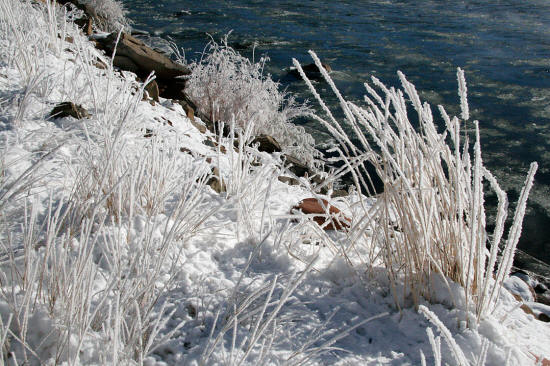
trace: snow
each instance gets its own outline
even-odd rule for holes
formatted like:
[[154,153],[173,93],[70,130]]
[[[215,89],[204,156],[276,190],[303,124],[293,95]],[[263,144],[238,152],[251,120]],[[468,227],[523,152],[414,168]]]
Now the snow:
[[541,303],[531,302],[527,302],[527,304],[533,311],[537,316],[542,313],[547,314],[545,315],[550,316],[550,306]]
[[[435,361],[426,330],[435,327],[407,301],[402,309],[396,308],[385,268],[379,263],[362,263],[357,257],[345,255],[351,243],[344,233],[324,233],[314,222],[289,213],[292,206],[313,193],[303,186],[290,186],[276,180],[283,170],[278,156],[249,150],[236,154],[229,139],[223,140],[227,155],[203,142],[216,136],[201,134],[191,123],[179,104],[163,99],[153,106],[142,98],[133,74],[93,68],[86,61],[97,57],[109,62],[70,25],[66,24],[74,42],[44,48],[34,61],[38,71],[29,73],[9,57],[17,35],[7,31],[5,15],[0,15],[0,90],[1,208],[0,261],[2,268],[0,303],[0,340],[10,314],[9,355],[1,354],[6,363],[63,364],[225,365],[230,364],[287,365],[420,365],[420,349],[430,365]],[[464,289],[456,283],[445,284],[435,272],[430,280],[432,295],[420,301],[444,323],[470,363],[475,364],[486,339],[489,344],[486,365],[503,365],[510,354],[510,365],[534,365],[534,355],[550,358],[550,327],[523,312],[509,291],[520,295],[535,311],[550,314],[548,305],[535,304],[524,282],[515,276],[507,279],[493,312],[476,323],[474,313],[465,310]],[[14,9],[21,27],[31,27],[21,18],[34,18],[35,28],[26,28],[32,37],[46,38],[47,17],[39,6],[13,0],[0,0],[2,9]],[[87,119],[50,119],[46,116],[56,103],[68,100],[84,106],[93,117]],[[229,183],[228,192],[219,194],[204,183],[214,164]],[[8,184],[33,168],[28,184],[4,204]],[[347,216],[360,209],[359,197],[355,195],[333,201]],[[443,363],[456,364],[446,343],[441,341]],[[77,218],[83,221],[76,231],[65,231]],[[70,207],[74,209],[65,220],[53,220]],[[251,166],[249,157],[259,157],[263,165]],[[11,271],[14,267],[27,270],[24,277]],[[145,128],[153,130],[153,138],[143,138]],[[59,148],[32,167],[46,152]],[[52,226],[59,231],[47,234]]]
[[524,280],[519,277],[514,275],[505,280],[504,285],[505,288],[512,293],[519,295],[525,302],[534,302],[534,294],[532,288]]

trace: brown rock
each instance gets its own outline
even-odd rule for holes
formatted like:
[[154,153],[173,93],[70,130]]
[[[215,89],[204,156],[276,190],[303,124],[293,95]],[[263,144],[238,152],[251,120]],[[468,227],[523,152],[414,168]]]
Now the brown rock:
[[[213,133],[218,134],[219,132],[219,125],[213,122],[209,117],[202,113],[200,111],[197,106],[186,93],[182,91],[179,97],[171,99],[178,99],[178,102],[183,108],[186,112],[189,118],[193,120],[195,116],[201,119],[207,129]],[[223,136],[229,136],[230,132],[230,128],[226,123],[222,132]],[[204,126],[201,125],[201,128],[197,127],[203,133],[205,133]],[[191,113],[191,109],[193,118],[190,117]],[[163,95],[161,89],[161,97]]]
[[208,147],[215,148],[218,146],[217,142],[212,139],[210,137],[203,141],[203,144]]
[[529,315],[533,315],[533,317],[537,318],[537,316],[530,307],[525,304],[522,304],[520,307],[525,313]]
[[189,118],[190,118],[189,115],[192,114],[194,119],[195,112],[196,108],[195,104],[187,98],[185,98],[181,100],[177,100],[177,102],[182,108],[185,111]]
[[222,179],[218,168],[214,167],[212,170],[212,177],[208,180],[207,184],[215,191],[218,193],[226,192],[227,190],[226,184],[224,180]]
[[542,294],[537,293],[535,299],[536,302],[544,304],[550,306],[550,292],[546,292]]
[[74,22],[78,27],[82,29],[82,32],[88,36],[92,35],[93,33],[93,22],[92,18],[85,16],[81,17],[83,18],[77,19]]
[[69,117],[73,117],[77,119],[87,118],[91,117],[87,110],[82,107],[71,102],[62,102],[55,106],[50,113],[49,116],[55,119],[60,118]]
[[[186,111],[185,109],[186,115],[192,122],[195,122],[194,114],[194,110],[190,108],[189,107]],[[205,132],[206,128],[205,127],[201,125],[201,127],[204,127],[204,131],[200,131],[203,133]]]
[[299,177],[303,177],[307,175],[313,175],[312,172],[309,167],[296,158],[290,155],[284,155],[285,161],[285,165],[289,171],[290,171]]
[[180,104],[193,125],[195,127],[202,133],[206,133],[206,126],[202,125],[195,121],[195,110],[196,108],[194,104],[189,100],[178,100],[178,104]]
[[210,138],[208,138],[202,142],[206,146],[211,147],[216,150],[218,150],[219,149],[221,153],[226,154],[227,152],[227,150],[225,146],[223,145],[221,145],[216,141]]
[[[191,119],[192,126],[193,125],[200,133],[205,134],[207,130],[206,126],[199,123],[195,121],[194,117],[189,119]],[[189,117],[190,113],[187,113],[188,117]]]
[[156,102],[159,102],[159,90],[158,85],[155,80],[150,81],[145,87],[145,91],[147,92],[148,96]]
[[[303,200],[297,205],[292,208],[295,210],[300,210],[305,214],[321,214],[318,216],[314,216],[313,220],[321,226],[327,223],[324,227],[325,230],[341,230],[349,228],[351,224],[351,220],[343,215],[339,209],[333,206],[329,206],[329,202],[324,199],[308,198]],[[327,217],[325,209],[327,207],[330,217]]]
[[130,58],[126,56],[119,55],[115,55],[114,59],[113,60],[113,65],[118,67],[123,70],[132,72],[137,74],[140,70],[139,66]]
[[87,22],[84,28],[83,29],[84,33],[88,36],[91,36],[93,33],[93,22],[91,18],[88,18]]
[[93,65],[97,68],[103,70],[107,69],[107,65],[101,60],[97,59],[97,60],[93,62]]
[[83,18],[77,19],[74,22],[82,31],[85,35],[90,36],[93,34],[93,18],[86,16],[81,17]]
[[104,49],[102,44],[96,39],[92,37],[89,37],[88,39],[91,44],[93,44],[94,47],[101,50]]
[[255,137],[251,144],[254,145],[258,144],[258,151],[270,153],[279,152],[283,151],[282,150],[280,145],[273,137],[266,135],[260,135],[256,137]]
[[205,124],[208,130],[216,135],[220,135],[220,134],[225,137],[229,136],[231,131],[230,126],[227,124],[223,124],[223,130],[221,130],[221,123],[216,122],[216,123],[212,122],[212,120],[203,114],[198,112],[196,109],[196,116],[200,118]]
[[332,192],[331,196],[332,198],[343,197],[349,196],[349,195],[348,191],[344,190],[336,190]]
[[279,181],[289,185],[298,185],[299,183],[299,181],[297,179],[285,176],[279,176],[278,179]]
[[[126,59],[130,59],[138,68],[137,73],[141,76],[145,76],[154,71],[158,79],[171,79],[176,77],[190,74],[190,70],[185,66],[174,62],[169,57],[154,50],[146,45],[141,41],[126,33],[122,33],[119,41],[116,47],[116,56],[114,60],[114,65],[123,68],[129,64]],[[102,46],[108,53],[112,53],[114,49],[118,34],[112,33],[108,36],[98,40]],[[121,59],[123,56],[125,59]]]
[[287,169],[294,174],[299,177],[307,177],[310,183],[313,183],[315,186],[314,190],[322,194],[328,194],[328,187],[325,185],[323,185],[324,181],[319,174],[296,158],[290,155],[284,154],[284,164]]
[[[547,314],[543,313],[541,313],[537,316],[530,307],[523,303],[520,307],[526,314],[531,315],[536,319],[537,319],[544,322],[550,322],[550,318]],[[523,300],[520,295],[516,294],[512,294],[517,301],[523,302]]]
[[189,316],[194,319],[197,315],[197,309],[192,304],[188,304],[186,307]]
[[145,131],[144,138],[150,138],[154,136],[154,131],[152,129],[146,128]]
[[[527,305],[523,304],[520,308],[527,314],[530,314],[535,316],[536,319],[536,315],[534,313]],[[522,302],[522,304],[524,300],[523,299],[519,294],[516,294],[512,293],[512,295],[518,302]]]

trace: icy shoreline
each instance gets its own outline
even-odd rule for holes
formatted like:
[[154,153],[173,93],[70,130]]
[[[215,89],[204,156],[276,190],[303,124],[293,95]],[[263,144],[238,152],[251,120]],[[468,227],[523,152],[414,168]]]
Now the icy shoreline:
[[[112,69],[110,60],[95,48],[65,16],[59,8],[12,0],[0,0],[0,139],[3,152],[0,197],[2,269],[0,302],[2,359],[6,364],[142,364],[149,365],[252,364],[269,365],[421,364],[421,351],[431,365],[441,356],[444,362],[456,363],[446,342],[438,358],[436,340],[430,345],[427,318],[415,311],[411,300],[398,310],[383,263],[362,263],[357,258],[370,255],[365,248],[357,246],[354,258],[345,232],[324,232],[312,219],[289,211],[301,200],[314,195],[305,179],[293,187],[277,180],[286,171],[278,154],[261,153],[230,136],[224,137],[199,131],[179,104],[163,98],[153,105],[142,98],[144,87],[133,74]],[[474,314],[461,307],[465,291],[453,282],[450,291],[434,272],[431,282],[432,300],[418,299],[446,325],[468,362],[474,365],[486,351],[486,365],[534,364],[535,356],[549,357],[550,326],[523,312],[517,299],[503,289],[494,312],[475,323]],[[319,195],[351,217],[373,202],[354,195],[337,199]],[[51,109],[62,101],[83,105],[90,118],[50,118]],[[215,176],[226,181],[226,192],[216,193],[207,183]],[[107,69],[94,67],[95,60],[101,60]],[[464,319],[473,319],[469,329]]]

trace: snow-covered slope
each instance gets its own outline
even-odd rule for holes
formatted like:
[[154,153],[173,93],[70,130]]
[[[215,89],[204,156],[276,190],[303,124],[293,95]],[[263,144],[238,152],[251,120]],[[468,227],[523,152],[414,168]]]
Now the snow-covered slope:
[[[233,137],[222,138],[198,132],[178,103],[163,99],[154,105],[143,99],[143,84],[136,82],[133,74],[114,70],[107,59],[78,31],[61,8],[27,1],[0,0],[0,287],[0,342],[3,346],[0,358],[4,364],[223,365],[419,365],[424,354],[429,365],[440,360],[454,365],[459,347],[468,363],[494,365],[534,365],[536,356],[550,357],[550,326],[523,312],[513,296],[503,289],[493,311],[476,323],[475,315],[464,310],[464,290],[451,282],[450,291],[436,273],[430,278],[432,303],[420,298],[428,317],[410,305],[398,310],[382,260],[367,264],[356,258],[372,257],[345,232],[324,232],[312,219],[290,211],[302,198],[317,196],[303,185],[289,186],[277,180],[285,171],[277,154],[270,155],[242,145],[235,149]],[[85,108],[91,116],[83,119],[50,117],[50,112],[59,102],[72,102]],[[352,218],[362,217],[353,213],[371,207],[374,201],[353,196],[330,200]],[[439,335],[435,313],[459,346],[453,346],[429,336],[429,326]],[[208,184],[216,166],[227,185],[227,192],[217,193]],[[100,59],[108,68],[96,67]]]

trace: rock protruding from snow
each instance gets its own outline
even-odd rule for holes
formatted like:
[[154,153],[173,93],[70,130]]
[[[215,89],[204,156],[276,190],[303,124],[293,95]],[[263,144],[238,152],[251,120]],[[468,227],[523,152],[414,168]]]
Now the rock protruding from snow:
[[332,198],[345,197],[349,196],[349,192],[346,190],[340,189],[332,192],[331,196]]
[[314,221],[326,230],[341,230],[348,229],[351,225],[351,220],[345,216],[343,214],[337,207],[333,206],[325,199],[306,198],[297,205],[293,207],[293,210],[299,210],[306,214],[314,214],[313,219]]
[[295,157],[287,154],[283,155],[284,160],[284,164],[287,169],[292,173],[298,177],[303,177],[308,179],[310,183],[314,185],[314,190],[322,194],[328,194],[328,187],[322,183],[324,182],[319,173],[305,164]]
[[92,35],[93,33],[93,19],[85,15],[81,18],[75,20],[75,24],[79,26],[82,30],[82,32],[88,36]]
[[89,118],[90,116],[87,110],[82,107],[81,105],[77,105],[72,102],[62,102],[55,106],[51,112],[50,112],[49,116],[55,119],[60,118],[68,117],[72,117],[78,119]]
[[181,76],[188,75],[192,72],[185,66],[175,62],[165,55],[154,50],[146,45],[140,40],[127,33],[122,33],[117,45],[117,40],[118,34],[112,33],[104,38],[96,38],[103,49],[109,53],[112,53],[116,45],[116,54],[113,61],[114,65],[123,69],[134,72],[141,76],[146,76],[154,71],[158,79],[168,80]]
[[298,185],[300,184],[299,180],[296,179],[291,177],[283,176],[279,176],[278,179],[279,181],[288,185]]
[[280,145],[273,137],[266,135],[263,134],[258,136],[252,141],[252,145],[254,145],[258,144],[258,148],[257,146],[258,151],[270,153],[279,152],[283,151],[282,150]]
[[150,98],[155,102],[159,102],[159,87],[156,81],[154,80],[150,82],[145,86],[145,90]]
[[290,171],[297,176],[300,177],[308,176],[313,175],[311,170],[308,166],[304,164],[298,159],[290,155],[284,155],[285,161],[285,165],[289,171]]
[[225,182],[221,176],[219,169],[215,166],[212,170],[212,177],[208,180],[207,184],[216,192],[218,193],[222,193],[227,191],[227,187]]

